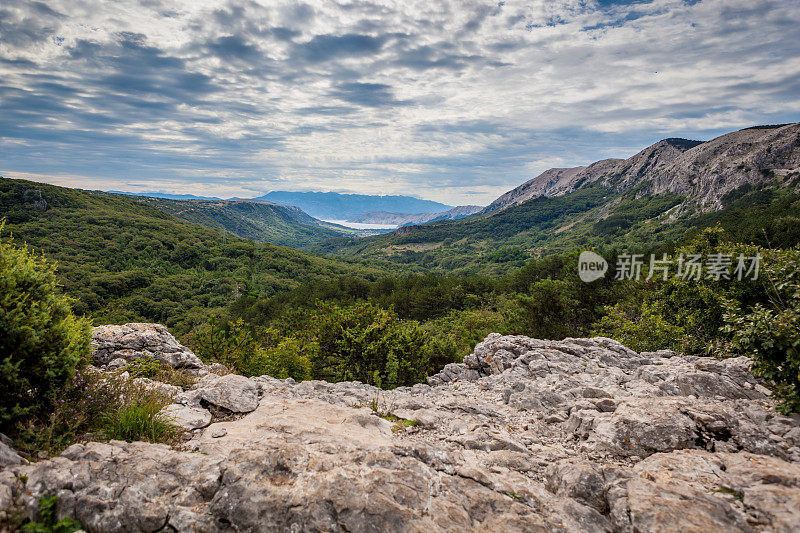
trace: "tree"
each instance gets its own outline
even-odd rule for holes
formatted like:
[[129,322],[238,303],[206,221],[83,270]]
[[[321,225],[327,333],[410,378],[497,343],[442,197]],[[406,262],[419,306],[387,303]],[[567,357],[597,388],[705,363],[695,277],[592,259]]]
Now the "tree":
[[425,336],[416,323],[402,323],[393,311],[382,309],[370,303],[360,303],[346,307],[321,304],[312,321],[313,335],[317,342],[318,350],[312,357],[313,373],[316,378],[334,382],[338,381],[355,380],[387,388],[403,385],[411,385],[423,381],[429,365],[429,358]]
[[729,308],[725,316],[726,325],[723,329],[732,336],[732,346],[739,352],[752,357],[754,373],[769,380],[775,387],[775,396],[782,402],[779,408],[783,413],[800,412],[800,265],[800,249],[765,252],[767,261],[766,274],[773,282],[769,305],[756,304],[750,313],[745,313],[734,307]]
[[[80,360],[89,355],[89,321],[72,315],[68,299],[58,292],[54,265],[36,257],[25,247],[17,247],[10,238],[0,241],[0,426],[6,426],[23,417],[47,410],[50,405],[52,393],[70,380]],[[4,227],[0,222],[0,234]]]

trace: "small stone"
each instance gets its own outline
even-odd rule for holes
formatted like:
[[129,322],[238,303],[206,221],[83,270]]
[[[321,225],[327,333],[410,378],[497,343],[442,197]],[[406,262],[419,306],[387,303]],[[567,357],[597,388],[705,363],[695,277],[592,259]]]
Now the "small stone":
[[223,427],[217,427],[212,430],[211,435],[212,438],[218,438],[223,437],[228,434],[227,433],[227,429]]
[[128,366],[128,362],[122,358],[116,358],[109,362],[106,366],[106,370],[110,371],[114,371],[126,368]]
[[565,421],[566,419],[564,416],[559,413],[555,413],[544,417],[543,421],[548,424],[560,423]]
[[616,404],[613,400],[606,398],[598,401],[595,405],[598,410],[602,412],[613,412],[616,408]]

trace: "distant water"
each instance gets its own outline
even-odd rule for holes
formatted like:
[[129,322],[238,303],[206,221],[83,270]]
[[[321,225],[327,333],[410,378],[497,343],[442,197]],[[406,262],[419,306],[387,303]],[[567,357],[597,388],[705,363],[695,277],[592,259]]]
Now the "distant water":
[[324,221],[356,229],[374,229],[391,230],[396,229],[400,226],[391,224],[379,224],[359,223],[351,222],[343,220],[326,220]]

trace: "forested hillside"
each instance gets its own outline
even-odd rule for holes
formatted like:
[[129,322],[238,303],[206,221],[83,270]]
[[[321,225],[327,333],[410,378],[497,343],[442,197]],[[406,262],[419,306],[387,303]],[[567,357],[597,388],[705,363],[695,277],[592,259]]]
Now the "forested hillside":
[[228,235],[224,244],[222,232],[177,219],[152,205],[127,196],[70,189],[22,180],[0,179],[0,218],[6,218],[4,240],[11,234],[17,243],[26,243],[34,250],[57,262],[59,278],[66,293],[76,299],[74,307],[77,314],[91,314],[96,323],[117,323],[140,320],[164,322],[181,334],[206,321],[244,294],[268,296],[290,289],[305,281],[328,280],[344,274],[375,278],[380,273],[377,269],[359,264],[311,256],[286,248],[254,242]]
[[227,231],[239,237],[283,246],[296,247],[313,244],[332,238],[344,236],[358,237],[369,233],[321,221],[310,216],[297,207],[282,205],[264,201],[240,201],[234,200],[207,201],[179,200],[144,197],[139,197],[138,201],[146,203],[186,221]]

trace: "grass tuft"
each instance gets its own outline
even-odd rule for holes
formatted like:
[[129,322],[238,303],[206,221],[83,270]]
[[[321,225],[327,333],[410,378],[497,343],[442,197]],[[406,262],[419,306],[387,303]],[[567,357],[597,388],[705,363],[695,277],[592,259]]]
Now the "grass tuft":
[[103,429],[105,436],[110,439],[127,441],[170,442],[176,440],[178,433],[177,428],[168,422],[160,413],[164,403],[155,399],[143,399],[124,406],[117,411],[109,413],[103,421]]

